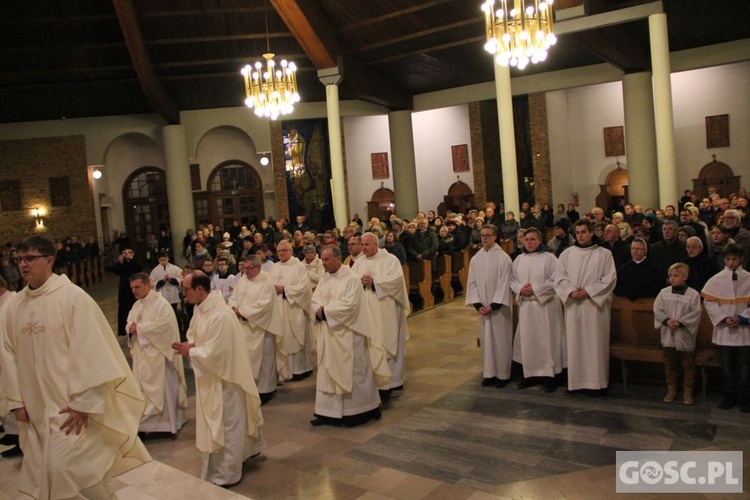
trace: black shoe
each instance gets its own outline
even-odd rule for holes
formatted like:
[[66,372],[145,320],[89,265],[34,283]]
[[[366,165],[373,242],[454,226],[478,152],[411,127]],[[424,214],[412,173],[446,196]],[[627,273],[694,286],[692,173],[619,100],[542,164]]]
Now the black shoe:
[[592,398],[606,398],[608,395],[608,390],[609,389],[605,388],[604,389],[590,390],[584,390],[584,394],[589,397]]
[[503,388],[509,383],[510,379],[497,379],[495,383],[495,387],[498,388]]
[[1,457],[8,458],[17,456],[21,456],[24,454],[23,453],[19,445],[14,446],[14,447],[4,451],[0,454]]
[[259,395],[261,402],[261,406],[264,405],[270,401],[273,397],[276,391],[272,391],[274,392],[266,393],[260,393]]
[[390,389],[385,390],[381,390],[379,389],[378,391],[380,398],[382,404],[387,404],[389,401],[391,397],[392,393]]
[[226,489],[233,487],[237,485],[241,482],[241,478],[240,480],[230,484],[216,485]]
[[389,390],[394,391],[400,391],[404,390],[404,386],[403,384],[397,387],[393,387]]
[[0,425],[0,433],[4,433],[5,431],[4,427],[1,423]]
[[19,438],[17,434],[7,434],[0,438],[0,445],[7,446],[14,446],[19,444]]
[[545,393],[551,393],[557,390],[557,384],[554,378],[555,377],[550,377],[548,381],[545,383],[545,387],[544,389]]
[[334,418],[321,416],[317,416],[317,417],[310,421],[310,424],[315,427],[324,425],[328,425],[336,427],[341,427],[343,424],[342,420]]
[[487,378],[483,378],[481,385],[487,387],[491,386],[495,386],[498,380],[496,377],[491,377]]
[[520,389],[525,389],[533,386],[537,384],[534,378],[530,377],[528,378],[524,378],[517,384],[517,388]]
[[724,397],[718,406],[719,409],[726,410],[730,409],[737,404],[737,395],[733,393],[727,393]]

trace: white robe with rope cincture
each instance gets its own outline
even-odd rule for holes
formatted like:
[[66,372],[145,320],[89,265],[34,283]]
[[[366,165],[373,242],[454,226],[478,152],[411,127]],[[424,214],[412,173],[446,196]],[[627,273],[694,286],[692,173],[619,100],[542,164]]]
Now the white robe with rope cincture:
[[492,303],[502,304],[501,308],[485,316],[478,315],[479,327],[478,334],[483,353],[483,377],[507,380],[511,375],[512,341],[513,336],[512,309],[510,282],[512,274],[512,263],[510,257],[495,243],[488,251],[482,248],[470,260],[466,296],[466,305],[473,307],[477,302],[489,308]]
[[312,300],[315,312],[322,306],[326,320],[315,322],[315,332],[318,367],[316,385],[315,414],[333,418],[357,415],[377,408],[380,403],[378,387],[388,382],[390,373],[383,349],[372,336],[373,326],[369,310],[364,304],[361,280],[347,267],[342,265],[335,274],[327,273],[321,278]]
[[261,271],[252,281],[244,275],[239,278],[229,301],[229,306],[237,309],[245,319],[240,321],[248,348],[250,363],[259,393],[266,394],[276,391],[278,379],[286,380],[290,376],[287,368],[287,356],[284,352],[284,337],[283,326],[275,289],[267,273]]
[[261,450],[264,446],[261,430],[263,419],[260,406],[260,398],[254,381],[246,344],[239,321],[233,311],[224,301],[220,292],[212,291],[202,303],[196,305],[187,335],[188,341],[196,345],[188,352],[195,373],[196,395],[196,446],[202,453],[203,466],[200,478],[219,485],[233,484],[241,479],[243,461]]
[[[516,296],[519,317],[514,341],[513,360],[523,365],[524,377],[553,377],[561,372],[567,365],[566,342],[562,306],[554,291],[554,277],[558,262],[557,258],[548,251],[520,254],[513,263],[513,276],[511,282],[511,288]],[[527,284],[532,284],[533,293],[531,297],[520,296],[520,289]]]
[[[583,248],[577,246],[568,248],[560,255],[555,282],[555,290],[564,306],[564,310],[567,346],[568,380],[568,390],[589,389],[593,390],[606,389],[609,383],[610,308],[617,277],[614,261],[610,251],[597,245]],[[590,297],[580,300],[571,298],[569,294],[579,288],[584,288]]]
[[[688,287],[684,294],[672,293],[672,285],[662,289],[655,299],[653,307],[654,313],[654,327],[660,329],[661,337],[661,343],[663,347],[676,348],[677,351],[695,351],[696,340],[702,314],[700,295],[696,290]],[[669,329],[663,322],[670,319],[678,320],[682,325],[674,331]]]
[[732,271],[725,267],[722,271],[711,277],[701,291],[701,295],[704,299],[704,306],[714,327],[712,340],[714,344],[722,346],[750,346],[750,325],[740,325],[736,327],[730,327],[724,321],[727,317],[740,316],[750,319],[750,273],[739,266],[736,271],[738,277],[737,281],[732,280]]
[[399,260],[384,249],[378,249],[377,253],[370,258],[363,254],[357,259],[351,269],[360,278],[365,275],[372,276],[374,286],[369,286],[364,289],[364,305],[370,309],[375,326],[374,333],[379,335],[379,339],[385,350],[391,374],[391,382],[379,388],[385,390],[403,386],[405,375],[405,344],[409,338],[407,319],[410,309],[410,305],[402,268]]
[[283,323],[285,337],[284,344],[284,351],[289,357],[289,370],[292,375],[307,373],[313,370],[312,353],[312,331],[313,315],[311,303],[312,289],[307,274],[307,268],[295,256],[284,262],[278,262],[273,265],[273,269],[270,274],[272,284],[284,286],[284,293],[276,295]]
[[[174,312],[169,302],[160,294],[152,290],[144,297],[136,301],[127,318],[126,327],[133,365],[133,372],[146,401],[146,406],[139,428],[140,432],[169,432],[175,434],[185,424],[184,409],[186,405],[186,387],[183,358],[174,352],[170,345],[180,341],[179,329]],[[135,322],[137,331],[136,335],[130,335],[130,328]]]
[[5,335],[3,324],[5,316],[7,313],[7,304],[9,300],[16,292],[7,291],[0,296],[0,417],[6,434],[17,435],[19,431],[18,422],[14,416],[10,413],[7,399],[5,397],[5,392],[3,387],[2,374],[3,367],[8,363],[4,358],[7,354],[3,348]]
[[[11,409],[25,407],[30,419],[29,423],[20,422],[19,440],[24,454],[19,491],[33,497],[60,499],[86,495],[94,489],[106,491],[109,477],[124,473],[152,459],[137,436],[139,421],[146,404],[107,319],[91,297],[65,277],[52,274],[38,289],[31,290],[28,286],[11,298],[7,308],[14,313],[5,318],[5,347],[10,361],[3,371],[6,393]],[[59,413],[65,406],[88,414],[88,427],[79,434],[67,434],[59,429],[68,416]]]

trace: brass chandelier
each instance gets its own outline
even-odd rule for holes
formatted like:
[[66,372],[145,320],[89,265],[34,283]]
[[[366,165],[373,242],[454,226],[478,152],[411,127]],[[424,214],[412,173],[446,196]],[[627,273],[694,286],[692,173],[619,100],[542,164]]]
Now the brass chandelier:
[[547,58],[549,48],[557,42],[553,30],[553,0],[486,0],[481,8],[485,14],[487,42],[484,47],[489,53],[494,55],[498,64],[505,66],[513,66],[523,69],[530,63],[537,63],[543,61]]
[[300,101],[297,85],[296,76],[297,67],[293,62],[281,61],[278,67],[273,59],[275,54],[270,52],[270,43],[269,38],[267,4],[266,5],[265,18],[267,45],[267,53],[262,55],[266,60],[264,69],[262,62],[258,61],[254,64],[254,68],[247,64],[241,71],[244,78],[246,97],[245,104],[250,108],[254,108],[254,112],[257,116],[269,118],[275,120],[281,115],[286,115],[292,113],[294,109],[294,104]]

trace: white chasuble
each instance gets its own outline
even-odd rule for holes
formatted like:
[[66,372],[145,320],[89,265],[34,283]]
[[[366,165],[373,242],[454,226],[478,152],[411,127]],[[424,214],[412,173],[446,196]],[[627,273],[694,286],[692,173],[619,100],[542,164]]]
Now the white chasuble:
[[[562,306],[554,291],[554,277],[558,262],[557,258],[547,251],[520,254],[513,263],[513,275],[510,287],[516,296],[519,317],[514,341],[513,360],[522,364],[524,377],[553,377],[567,366],[567,356]],[[520,290],[527,284],[531,285],[533,292],[531,297],[520,296]]]
[[[37,498],[70,498],[112,476],[121,474],[151,459],[137,435],[139,422],[145,406],[140,390],[106,318],[92,298],[64,276],[52,275],[40,288],[31,291],[28,286],[12,298],[8,306],[13,313],[7,315],[5,344],[11,362],[4,369],[7,394],[11,408],[25,407],[31,423],[20,423],[19,439],[25,455],[22,465],[20,491]],[[88,427],[78,435],[59,430],[68,416],[58,412],[66,406],[88,414]]]
[[311,305],[312,290],[307,273],[306,267],[295,256],[284,262],[278,262],[273,265],[273,269],[270,274],[271,282],[275,285],[283,285],[284,289],[283,294],[278,294],[277,299],[282,318],[285,337],[284,344],[284,350],[290,358],[290,370],[292,374],[299,374],[311,371],[313,367],[311,356],[311,335],[313,316]]
[[[146,432],[177,432],[185,422],[181,411],[186,407],[186,386],[182,356],[176,355],[170,345],[180,341],[178,324],[173,309],[165,297],[152,290],[143,298],[136,301],[128,316],[126,326],[133,364],[133,373],[146,401],[146,407],[140,430]],[[136,325],[137,335],[130,335],[130,329],[132,324]],[[174,403],[168,407],[165,403],[165,397]]]
[[[595,390],[608,388],[609,368],[610,311],[613,290],[616,284],[616,271],[611,251],[595,245],[584,248],[571,246],[560,255],[557,275],[555,279],[555,291],[564,305],[564,310],[566,334],[569,390],[590,389]],[[589,297],[582,299],[572,299],[570,293],[580,288],[585,289]]]

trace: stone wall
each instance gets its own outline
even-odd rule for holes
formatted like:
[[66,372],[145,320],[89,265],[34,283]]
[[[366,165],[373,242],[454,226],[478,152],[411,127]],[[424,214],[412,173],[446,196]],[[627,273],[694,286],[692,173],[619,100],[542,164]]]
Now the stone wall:
[[[41,235],[53,239],[76,235],[81,241],[96,233],[95,212],[92,188],[86,160],[86,148],[84,135],[9,141],[0,141],[0,183],[16,180],[20,186],[20,210],[0,210],[0,226],[3,230],[0,240],[3,244],[9,241],[16,243],[31,235]],[[50,178],[67,177],[70,191],[69,205],[51,207]],[[38,207],[43,213],[44,225],[38,227],[32,213]]]

